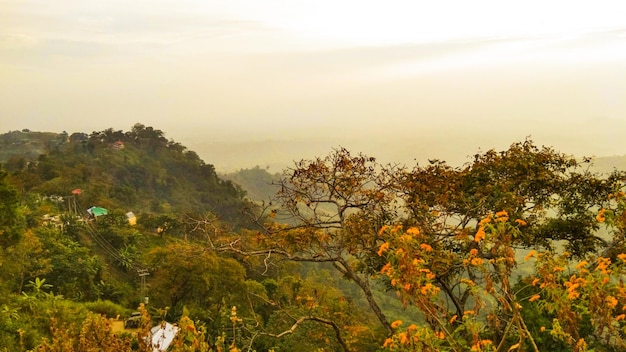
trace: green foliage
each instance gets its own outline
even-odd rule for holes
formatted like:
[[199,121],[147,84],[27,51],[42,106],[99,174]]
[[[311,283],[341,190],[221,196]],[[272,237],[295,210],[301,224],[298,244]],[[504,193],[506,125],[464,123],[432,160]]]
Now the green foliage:
[[54,285],[57,292],[69,298],[84,300],[96,299],[94,288],[95,285],[100,279],[103,268],[103,264],[99,258],[93,255],[90,250],[74,240],[55,229],[47,228],[39,228],[37,233],[47,251],[51,266],[51,270],[45,274],[45,278]]
[[[439,160],[411,168],[379,165],[374,158],[339,149],[322,158],[298,162],[279,179],[258,167],[221,177],[194,152],[165,137],[162,131],[136,123],[129,132],[109,130],[84,134],[43,136],[28,131],[2,136],[19,148],[37,145],[38,154],[13,154],[0,177],[0,350],[148,350],[142,339],[112,328],[120,322],[103,317],[127,316],[147,294],[150,304],[143,312],[141,334],[162,320],[178,321],[181,331],[173,351],[275,351],[408,350],[534,350],[612,350],[622,346],[626,292],[623,286],[626,212],[621,190],[625,176],[617,172],[602,177],[588,172],[583,162],[525,140],[504,151],[479,153],[465,166],[456,169]],[[535,269],[525,266],[523,280],[515,282],[519,249],[539,249]],[[279,188],[278,195],[261,214],[243,197],[264,202]],[[109,215],[87,220],[85,209],[93,205],[109,209]],[[131,227],[125,214],[132,210],[137,216],[138,223]],[[572,253],[564,259],[555,254],[556,248]],[[146,267],[149,275],[139,277],[137,270]],[[579,268],[576,259],[589,260]],[[578,276],[565,275],[565,268]]]
[[139,213],[159,212],[166,208],[179,214],[190,212],[202,213],[212,211],[221,218],[239,226],[247,226],[247,221],[241,215],[241,210],[247,205],[243,200],[243,191],[232,183],[218,178],[212,165],[206,164],[194,152],[189,151],[178,143],[166,139],[162,131],[137,124],[128,132],[108,130],[93,133],[85,140],[69,138],[64,148],[48,150],[26,168],[15,168],[12,178],[25,190],[47,195],[70,195],[73,189],[82,189],[82,194],[76,197],[81,212],[91,205],[98,205],[113,210],[118,209],[122,214],[131,209]]
[[0,168],[0,247],[7,247],[17,242],[24,228],[24,219],[20,207],[18,194],[14,187],[9,184],[7,178],[7,173]]
[[218,318],[222,309],[229,304],[238,304],[246,308],[246,293],[245,270],[235,259],[219,257],[202,246],[187,243],[173,243],[166,246],[153,249],[148,256],[149,265],[152,269],[151,285],[160,289],[151,294],[152,305],[159,307],[170,307],[166,318],[179,318],[182,314],[184,306],[189,312],[190,316],[204,320],[208,325],[209,331],[221,331],[224,322]]
[[96,313],[105,317],[114,318],[128,316],[131,312],[131,310],[108,300],[96,300],[98,301],[86,302],[85,304],[85,308],[94,313]]

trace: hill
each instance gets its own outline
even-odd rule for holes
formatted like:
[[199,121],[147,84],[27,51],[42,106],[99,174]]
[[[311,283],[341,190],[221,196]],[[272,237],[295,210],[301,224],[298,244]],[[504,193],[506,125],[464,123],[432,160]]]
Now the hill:
[[22,194],[35,193],[45,196],[67,196],[79,192],[78,200],[83,212],[89,207],[94,205],[138,213],[212,213],[238,227],[245,226],[245,220],[241,214],[246,204],[243,198],[244,192],[239,186],[218,177],[213,165],[205,163],[195,152],[172,140],[167,140],[162,131],[136,123],[129,132],[108,129],[88,135],[84,133],[60,134],[25,131],[10,132],[1,136],[2,146],[1,160]]
[[220,173],[219,176],[225,180],[229,180],[238,185],[246,192],[246,197],[253,201],[269,201],[274,198],[278,190],[277,181],[280,180],[281,174],[279,173],[272,174],[267,171],[267,169],[263,169],[258,166],[248,169],[241,169],[235,172],[229,173]]

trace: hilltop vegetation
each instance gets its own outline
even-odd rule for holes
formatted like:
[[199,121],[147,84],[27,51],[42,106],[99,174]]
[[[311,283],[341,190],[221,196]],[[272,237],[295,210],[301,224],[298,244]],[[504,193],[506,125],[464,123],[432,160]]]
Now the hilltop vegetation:
[[[180,144],[165,138],[163,132],[137,123],[131,130],[56,135],[27,131],[10,133],[11,148],[2,148],[5,162],[0,177],[0,347],[8,351],[59,351],[63,350],[152,351],[143,338],[151,326],[165,320],[182,327],[172,350],[179,351],[563,351],[611,351],[625,349],[626,264],[624,172],[599,175],[589,172],[587,163],[545,147],[537,147],[530,141],[512,144],[508,150],[479,153],[465,166],[456,169],[439,160],[412,167],[378,164],[375,158],[338,149],[316,159],[299,161],[279,176],[258,167],[219,177],[213,167]],[[139,330],[114,329],[116,316],[126,317],[136,308],[142,311]],[[526,261],[527,269],[520,278],[516,267]],[[107,209],[89,214],[86,209],[94,205]]]
[[41,146],[47,141],[46,151],[35,158],[31,155],[40,149],[26,150],[9,158],[5,164],[5,169],[11,173],[14,182],[23,194],[32,193],[47,195],[69,196],[76,188],[81,190],[80,202],[85,208],[93,205],[141,213],[196,213],[213,212],[221,218],[237,225],[242,225],[241,210],[244,206],[243,191],[233,183],[218,178],[213,165],[204,163],[195,152],[188,150],[179,143],[167,140],[162,131],[136,124],[131,131],[126,132],[109,129],[88,135],[81,133],[56,135],[53,139],[49,134],[13,132],[8,135],[24,135],[25,146],[34,145]]

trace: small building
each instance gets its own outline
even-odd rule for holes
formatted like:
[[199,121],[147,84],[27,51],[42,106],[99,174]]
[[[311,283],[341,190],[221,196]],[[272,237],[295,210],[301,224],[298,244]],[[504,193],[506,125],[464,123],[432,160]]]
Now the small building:
[[118,140],[118,141],[115,142],[111,144],[111,148],[115,150],[123,150],[125,147],[124,142]]
[[88,213],[95,218],[100,217],[98,216],[108,215],[108,210],[104,208],[92,206],[88,209],[87,210]]
[[151,345],[153,352],[163,352],[167,351],[167,350],[177,334],[179,329],[178,327],[164,321],[159,325],[152,328],[150,337]]
[[131,226],[135,226],[137,222],[136,216],[135,216],[133,212],[128,212],[125,214],[127,218],[130,225]]

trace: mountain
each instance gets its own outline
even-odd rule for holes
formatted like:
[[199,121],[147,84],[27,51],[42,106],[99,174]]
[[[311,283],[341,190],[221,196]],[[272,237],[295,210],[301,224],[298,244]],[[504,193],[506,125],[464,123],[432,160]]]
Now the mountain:
[[280,180],[281,174],[277,173],[271,174],[267,169],[263,169],[258,166],[247,169],[241,169],[235,172],[229,173],[219,173],[218,175],[225,180],[229,180],[238,185],[246,192],[246,197],[253,201],[271,201],[275,196],[278,189],[277,182]]

